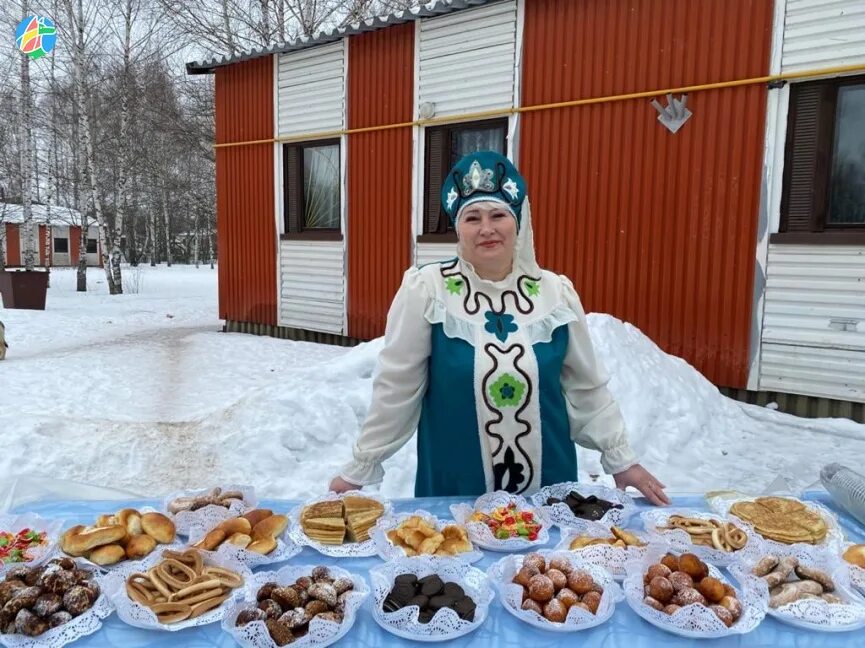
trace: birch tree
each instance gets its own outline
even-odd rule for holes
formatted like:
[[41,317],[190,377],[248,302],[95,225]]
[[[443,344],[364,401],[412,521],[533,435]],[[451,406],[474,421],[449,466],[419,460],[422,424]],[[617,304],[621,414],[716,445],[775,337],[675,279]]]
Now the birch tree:
[[[35,266],[34,252],[38,252],[38,244],[35,237],[32,209],[32,171],[33,167],[32,148],[32,102],[30,82],[29,64],[30,60],[28,56],[22,54],[20,66],[19,137],[20,173],[21,195],[23,216],[21,228],[24,233],[26,243],[25,248],[22,252],[24,265],[27,271],[32,271]],[[21,0],[21,17],[23,21],[30,13],[28,0]]]

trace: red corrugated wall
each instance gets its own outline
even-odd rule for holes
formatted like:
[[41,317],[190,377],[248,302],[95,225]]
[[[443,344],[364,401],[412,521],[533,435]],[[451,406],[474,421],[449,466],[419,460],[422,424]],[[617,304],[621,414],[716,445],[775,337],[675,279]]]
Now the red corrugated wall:
[[[404,272],[410,263],[411,241],[412,153],[412,131],[409,127],[349,135],[348,145],[348,233],[348,336],[367,339],[383,334],[387,310]],[[350,129],[411,121],[413,105],[414,24],[407,24],[351,37],[349,44],[348,93],[348,121]]]
[[[526,113],[521,119],[520,166],[529,183],[540,263],[572,278],[588,310],[610,313],[639,327],[666,351],[683,357],[718,385],[743,387],[747,379],[756,234],[767,86],[751,86],[692,93],[687,100],[693,116],[674,136],[657,121],[657,113],[646,99]],[[524,106],[768,75],[773,8],[771,0],[534,0],[526,3],[522,93]]]
[[[276,251],[277,239],[274,208],[274,156],[272,143],[216,148],[216,185],[217,201],[219,309],[221,319],[275,325],[277,321]],[[274,133],[273,102],[273,64],[271,56],[216,69],[215,75],[216,143],[222,143],[271,139]]]
[[69,226],[70,265],[74,267],[78,264],[79,260],[80,242],[81,228],[78,226]]
[[[47,242],[49,246],[49,260],[53,256],[51,252],[50,241],[48,241],[49,235],[49,231],[46,225],[39,225],[39,244],[38,242],[39,250],[39,261],[40,265],[45,266],[46,264],[45,254]],[[49,266],[52,265],[49,261]]]
[[6,265],[11,266],[9,267],[22,265],[19,228],[18,224],[6,223]]

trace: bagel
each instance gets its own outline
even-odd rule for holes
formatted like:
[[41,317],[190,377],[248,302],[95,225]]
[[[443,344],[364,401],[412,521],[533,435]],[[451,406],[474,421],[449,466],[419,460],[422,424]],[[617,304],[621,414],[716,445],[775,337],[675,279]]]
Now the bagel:
[[165,544],[171,543],[175,539],[176,531],[174,523],[166,516],[160,513],[154,512],[150,512],[141,516],[141,525],[143,532],[155,539],[158,543]]
[[97,548],[90,552],[88,559],[92,562],[98,565],[112,565],[126,558],[126,552],[123,547],[117,544],[108,544]]
[[88,528],[82,525],[76,525],[69,529],[61,536],[60,547],[66,553],[72,556],[79,557],[100,546],[123,542],[127,535],[126,526],[116,525]]

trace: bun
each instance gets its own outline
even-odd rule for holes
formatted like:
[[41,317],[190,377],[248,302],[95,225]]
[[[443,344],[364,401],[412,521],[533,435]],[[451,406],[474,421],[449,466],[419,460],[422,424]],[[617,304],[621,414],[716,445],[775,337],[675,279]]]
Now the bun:
[[160,513],[152,512],[141,515],[141,525],[143,532],[154,538],[158,543],[165,544],[171,543],[175,539],[176,531],[174,523],[167,517]]
[[277,548],[277,541],[273,536],[268,536],[254,541],[247,546],[245,550],[264,555],[271,553],[275,549]]
[[150,554],[157,547],[157,542],[151,536],[145,534],[141,534],[130,537],[125,547],[126,558],[135,559],[142,558]]
[[241,533],[235,533],[228,537],[225,542],[237,546],[241,548],[247,548],[252,541],[252,539],[249,535]]
[[245,513],[242,517],[250,522],[251,528],[263,520],[273,515],[273,511],[268,509],[255,509]]
[[136,509],[123,509],[117,513],[116,517],[118,525],[119,524],[126,527],[127,533],[131,536],[139,535],[143,533],[141,523],[141,515]]
[[226,534],[222,529],[216,528],[211,531],[207,534],[193,546],[204,550],[211,551],[215,550],[226,538]]
[[102,545],[122,542],[127,536],[126,526],[116,525],[101,527],[96,527],[88,529],[82,525],[77,525],[66,531],[61,537],[60,543],[61,549],[69,555],[78,557],[83,556],[89,551]]
[[283,515],[272,515],[254,525],[252,532],[252,537],[257,540],[267,537],[276,537],[282,534],[288,526],[288,518]]
[[126,558],[126,552],[123,547],[117,544],[108,544],[97,548],[90,552],[88,559],[92,562],[98,565],[111,565],[117,563]]
[[850,547],[844,552],[843,556],[844,560],[851,564],[856,565],[862,568],[865,568],[865,544],[858,544]]
[[252,526],[248,520],[242,517],[229,519],[223,522],[216,527],[223,530],[227,536],[230,536],[237,533],[250,535],[252,530]]

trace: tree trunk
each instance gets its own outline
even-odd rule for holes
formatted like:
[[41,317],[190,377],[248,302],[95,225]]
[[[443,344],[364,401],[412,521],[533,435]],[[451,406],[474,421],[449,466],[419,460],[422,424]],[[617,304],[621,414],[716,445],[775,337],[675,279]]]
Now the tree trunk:
[[232,57],[236,54],[237,50],[234,40],[233,32],[230,20],[229,4],[229,0],[222,0],[222,16],[226,39],[226,44],[229,49],[229,53]]
[[168,267],[172,267],[172,258],[169,214],[168,203],[168,195],[164,180],[163,178],[162,187],[162,196],[163,194],[162,205],[163,218],[165,233],[166,261]]
[[261,44],[266,47],[270,42],[272,31],[271,32],[270,11],[270,0],[259,0],[260,12],[260,24],[259,28],[261,39]]
[[196,206],[195,212],[193,248],[194,264],[196,268],[199,268],[200,240],[200,211]]
[[[35,268],[34,252],[38,253],[38,242],[34,237],[34,227],[32,209],[32,156],[31,147],[32,125],[31,94],[29,70],[29,56],[20,56],[20,82],[21,86],[19,135],[20,139],[20,172],[23,219],[21,230],[25,236],[25,244],[23,252],[23,261],[26,270],[31,271]],[[28,0],[21,0],[22,20],[29,15]]]
[[86,216],[82,216],[82,225],[80,229],[79,240],[79,257],[77,267],[77,292],[87,292],[87,254],[86,250],[87,246],[88,231]]
[[285,15],[284,0],[275,0],[276,6],[275,8],[277,25],[277,32],[280,43],[284,43],[286,39],[285,36]]

